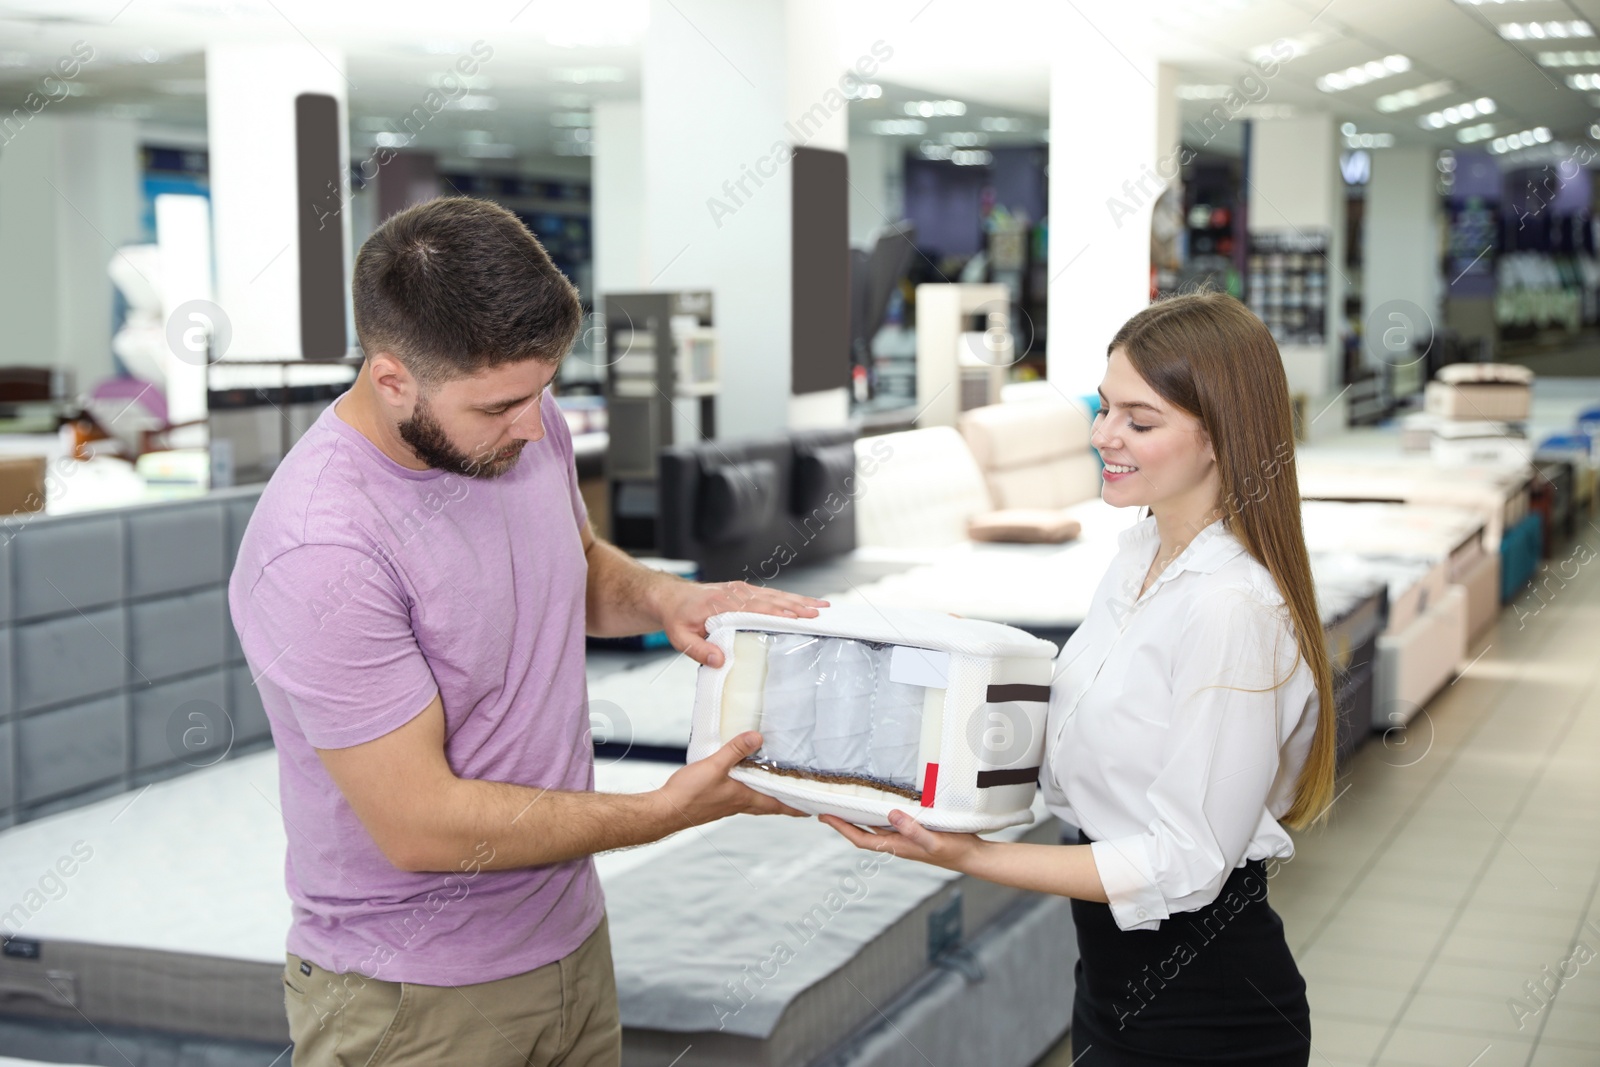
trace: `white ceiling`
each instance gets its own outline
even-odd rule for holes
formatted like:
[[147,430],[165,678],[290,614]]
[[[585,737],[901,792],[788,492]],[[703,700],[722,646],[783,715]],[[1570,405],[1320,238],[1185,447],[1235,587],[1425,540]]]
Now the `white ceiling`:
[[[9,110],[78,39],[91,43],[97,55],[76,80],[84,92],[55,106],[66,111],[133,114],[153,124],[201,130],[204,124],[204,47],[211,42],[273,39],[344,52],[356,146],[417,104],[458,52],[480,39],[495,50],[482,72],[494,111],[452,111],[425,130],[417,146],[459,156],[467,139],[511,145],[522,164],[546,158],[578,136],[551,123],[553,115],[584,111],[595,101],[638,96],[639,41],[648,18],[649,0],[462,0],[446,8],[427,0],[0,0],[0,102]],[[1499,105],[1492,119],[1500,134],[1545,125],[1569,141],[1581,139],[1598,116],[1590,94],[1566,87],[1567,69],[1541,68],[1534,56],[1554,48],[1600,49],[1600,37],[1557,45],[1503,40],[1494,25],[1505,21],[1600,19],[1600,0],[1525,0],[1477,5],[1437,0],[1145,0],[1130,48],[1150,47],[1159,60],[1176,65],[1185,84],[1230,84],[1249,71],[1247,51],[1280,38],[1319,34],[1321,42],[1268,81],[1263,106],[1331,112],[1365,132],[1393,134],[1398,143],[1455,147],[1455,129],[1424,131],[1415,120],[1427,111],[1488,95]],[[895,48],[880,77],[896,85],[971,101],[982,113],[1044,115],[1048,109],[1048,70],[1066,7],[1098,29],[1105,0],[815,0],[817,14],[838,42],[841,68],[881,39]],[[1397,52],[1411,58],[1411,71],[1363,87],[1327,94],[1314,87],[1318,76]],[[1374,107],[1380,95],[1441,80],[1453,82],[1456,90],[1428,104],[1385,116]],[[1190,101],[1183,114],[1197,119],[1214,105]],[[620,81],[577,81],[607,67]],[[699,27],[714,40],[716,25]]]

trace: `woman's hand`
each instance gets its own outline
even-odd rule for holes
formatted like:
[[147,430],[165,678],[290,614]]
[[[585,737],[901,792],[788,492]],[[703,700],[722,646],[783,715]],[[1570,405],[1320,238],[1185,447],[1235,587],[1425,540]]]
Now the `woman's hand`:
[[925,828],[906,812],[896,809],[889,816],[893,828],[885,829],[858,827],[837,816],[823,815],[820,820],[834,829],[858,848],[892,854],[899,858],[908,859],[955,871],[963,871],[986,843],[975,834],[934,832]]

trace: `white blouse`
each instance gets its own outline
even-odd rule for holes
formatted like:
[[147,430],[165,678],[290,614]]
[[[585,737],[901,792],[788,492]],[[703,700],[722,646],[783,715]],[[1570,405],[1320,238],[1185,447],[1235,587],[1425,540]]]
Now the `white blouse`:
[[1140,598],[1139,589],[1160,545],[1153,515],[1120,534],[1118,554],[1095,592],[1089,613],[1056,658],[1041,784],[1049,810],[1086,833],[1116,922],[1121,929],[1154,929],[1173,913],[1195,910],[1214,902],[1231,870],[1250,860],[1292,856],[1293,843],[1277,821],[1288,809],[1317,724],[1319,700],[1309,665],[1300,657],[1286,606],[1269,571],[1218,520],[1201,531]]

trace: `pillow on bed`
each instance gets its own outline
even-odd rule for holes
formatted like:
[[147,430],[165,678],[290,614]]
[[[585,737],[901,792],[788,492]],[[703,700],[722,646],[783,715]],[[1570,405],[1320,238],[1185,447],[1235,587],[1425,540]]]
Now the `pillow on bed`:
[[905,809],[933,830],[983,832],[1029,821],[1041,760],[1055,646],[1009,626],[932,612],[839,605],[823,609],[816,619],[790,619],[753,613],[727,613],[708,620],[708,640],[725,652],[722,668],[699,667],[689,760],[702,759],[745,730],[760,730],[764,745],[731,772],[732,777],[811,815],[831,813],[861,825],[887,826],[890,810]]
[[1531,385],[1535,375],[1531,369],[1517,364],[1491,363],[1456,363],[1441,367],[1435,374],[1436,380],[1449,384],[1496,383]]
[[968,535],[972,540],[987,542],[1061,543],[1079,536],[1081,524],[1064,511],[1049,509],[1004,509],[973,516],[968,521]]

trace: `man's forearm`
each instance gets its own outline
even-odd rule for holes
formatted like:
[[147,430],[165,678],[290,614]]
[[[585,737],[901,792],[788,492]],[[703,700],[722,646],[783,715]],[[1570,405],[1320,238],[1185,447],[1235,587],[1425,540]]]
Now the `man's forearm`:
[[612,544],[596,538],[587,553],[589,571],[586,592],[587,632],[594,636],[624,636],[650,632],[661,629],[663,622],[659,604],[662,591],[682,579],[645,567]]
[[645,844],[687,827],[690,821],[660,792],[625,794],[547,790],[493,781],[459,779],[417,814],[402,861],[406,870],[454,872],[486,842],[492,858],[479,863],[486,869],[509,869],[549,865],[615,849]]

